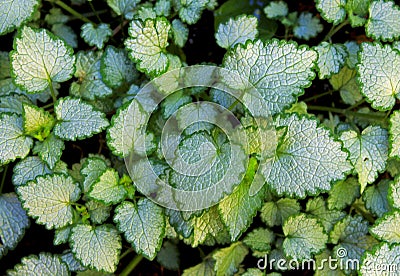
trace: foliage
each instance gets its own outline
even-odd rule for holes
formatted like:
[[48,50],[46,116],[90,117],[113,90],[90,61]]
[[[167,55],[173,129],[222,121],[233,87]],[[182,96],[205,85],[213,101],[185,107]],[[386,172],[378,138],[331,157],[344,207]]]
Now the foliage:
[[[400,6],[393,0],[242,1],[188,0],[14,0],[2,0],[0,4],[0,33],[2,41],[0,58],[0,274],[15,275],[129,275],[144,258],[157,273],[166,269],[185,275],[282,275],[294,262],[315,260],[319,264],[330,258],[353,262],[336,270],[308,268],[318,275],[378,275],[371,266],[400,266],[400,104]],[[53,252],[31,252],[24,235],[38,225],[45,234],[54,233]],[[205,191],[215,199],[204,208],[184,208],[186,200],[201,207],[207,197],[191,197]],[[185,250],[198,255],[197,264],[188,265]],[[267,257],[283,261],[277,264],[260,267]],[[208,41],[198,41],[203,29],[207,31]],[[27,245],[23,258],[12,255]],[[170,195],[173,206],[164,203]]]

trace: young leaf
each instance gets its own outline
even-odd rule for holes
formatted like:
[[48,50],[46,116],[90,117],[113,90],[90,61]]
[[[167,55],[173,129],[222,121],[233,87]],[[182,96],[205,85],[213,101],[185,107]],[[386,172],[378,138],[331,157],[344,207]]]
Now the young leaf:
[[57,36],[65,40],[66,43],[73,48],[77,48],[78,47],[78,43],[77,36],[73,29],[71,27],[64,24],[54,24],[51,29],[52,32]]
[[315,37],[323,30],[323,26],[320,22],[319,18],[318,17],[314,17],[312,13],[306,12],[302,12],[298,18],[295,26],[293,29],[294,36],[298,38],[308,40],[313,37]]
[[377,239],[390,243],[390,244],[395,243],[400,243],[400,232],[398,227],[400,223],[400,212],[398,211],[393,211],[378,219],[373,226],[370,231]]
[[314,48],[318,54],[318,58],[317,63],[319,71],[319,79],[329,78],[333,74],[338,73],[345,63],[348,54],[345,46],[341,44],[332,44],[327,42],[323,42]]
[[18,158],[24,158],[29,152],[32,146],[33,142],[31,138],[24,135],[22,124],[22,120],[17,114],[12,114],[2,113],[0,116],[0,164],[5,164]]
[[55,231],[53,243],[54,245],[58,245],[63,244],[68,242],[72,227],[73,226],[69,225],[64,227],[55,229]]
[[334,0],[336,1],[328,0],[317,0],[316,3],[316,8],[321,12],[321,16],[327,21],[336,25],[343,21],[345,19],[346,13],[345,7],[346,3],[346,0]]
[[397,19],[400,15],[400,8],[392,1],[380,0],[372,1],[369,7],[369,17],[366,26],[366,34],[376,40],[391,41],[400,37],[400,23]]
[[37,141],[33,149],[33,154],[38,154],[41,159],[48,165],[50,169],[53,169],[57,162],[59,161],[63,151],[65,148],[64,142],[60,139],[58,139],[55,135],[51,134],[42,142],[38,141]]
[[184,47],[188,38],[189,32],[189,31],[186,25],[178,19],[174,19],[172,22],[171,26],[174,40],[174,43],[180,47]]
[[117,230],[111,225],[104,224],[96,227],[82,224],[79,224],[73,227],[71,235],[69,239],[70,241],[72,251],[77,259],[86,267],[109,273],[113,273],[116,269],[118,264],[121,247],[121,238]]
[[[139,139],[145,139],[144,128],[148,120],[148,116],[140,104],[136,99],[131,102],[127,103],[117,110],[117,113],[112,117],[111,121],[111,125],[107,132],[107,143],[112,151],[112,153],[118,156],[123,157],[127,156],[128,154],[132,152],[134,144],[141,144]],[[135,152],[141,153],[145,150],[137,148]],[[143,129],[140,134],[138,134],[140,129]]]
[[[277,117],[275,121],[276,127],[285,129],[285,132],[281,138],[274,157],[267,159],[261,170],[269,186],[279,194],[286,194],[300,198],[304,198],[306,194],[315,194],[321,191],[328,191],[331,187],[331,182],[343,179],[347,173],[351,170],[350,164],[347,160],[347,153],[342,150],[342,144],[332,138],[330,132],[317,124],[316,120],[308,118],[304,116],[300,117],[293,113],[292,115],[284,117]],[[290,177],[286,172],[290,171]]]
[[92,184],[88,194],[89,197],[93,199],[108,205],[112,204],[116,204],[123,200],[126,195],[126,191],[124,187],[119,184],[119,180],[118,172],[111,168],[108,169],[102,173],[96,181]]
[[390,210],[388,199],[388,191],[391,181],[387,179],[383,179],[377,184],[368,187],[363,194],[363,199],[365,203],[365,207],[372,213],[379,217],[383,216],[386,213]]
[[305,214],[301,214],[289,217],[285,222],[283,226],[283,232],[286,237],[283,243],[283,248],[286,255],[298,260],[308,259],[312,257],[312,254],[316,254],[322,251],[326,246],[327,240],[328,242],[328,237],[325,233],[323,227],[319,224],[317,220],[312,218],[308,218]]
[[25,185],[28,181],[33,180],[38,176],[52,173],[52,172],[47,165],[43,160],[36,156],[30,156],[18,162],[14,167],[13,172],[12,181],[15,186]]
[[173,243],[169,241],[166,241],[163,246],[160,250],[157,255],[157,261],[164,267],[170,270],[178,270],[179,268],[179,250],[177,246]]
[[219,25],[216,35],[215,35],[217,43],[220,47],[227,49],[232,48],[237,44],[244,44],[248,40],[253,40],[258,36],[257,23],[258,23],[257,18],[251,15],[242,15],[232,19],[232,18],[227,22]]
[[24,25],[19,31],[14,43],[14,50],[10,53],[12,74],[15,78],[14,80],[16,84],[31,93],[40,92],[46,89],[53,82],[63,82],[68,80],[72,77],[74,70],[75,59],[72,48],[56,37],[45,29],[33,29]]
[[176,232],[181,235],[185,238],[189,238],[189,237],[193,232],[194,227],[190,220],[189,222],[183,218],[182,212],[176,210],[170,209],[166,209],[166,214],[169,218],[169,222]]
[[70,274],[67,265],[62,261],[60,257],[56,255],[52,255],[49,253],[41,253],[37,256],[35,255],[31,255],[27,257],[22,258],[21,263],[16,265],[13,270],[8,270],[6,274],[12,276],[29,275],[55,275],[66,276]]
[[340,91],[340,95],[342,99],[345,103],[349,105],[353,105],[357,103],[363,99],[362,95],[361,95],[359,86],[355,78],[357,71],[351,69],[346,65],[338,72],[340,73],[335,74],[331,77],[329,81],[335,91]]
[[[265,100],[268,107],[268,111],[272,114],[276,114],[282,111],[296,101],[297,97],[304,93],[304,88],[310,86],[311,80],[316,76],[312,69],[317,56],[315,52],[303,47],[298,47],[295,43],[275,40],[269,41],[264,44],[261,40],[257,40],[252,42],[248,41],[245,45],[238,45],[232,50],[225,55],[223,63],[224,67],[241,76],[245,81],[241,79],[229,79],[227,85],[236,89],[248,89],[248,83],[252,84],[260,93]],[[259,70],[251,70],[251,68],[259,68]]]
[[342,210],[347,206],[352,204],[356,198],[360,197],[360,186],[358,180],[352,177],[344,181],[340,181],[334,184],[332,188],[329,192],[329,196],[327,202],[329,209],[333,209]]
[[139,70],[148,74],[151,76],[157,76],[167,71],[169,61],[165,50],[168,45],[168,35],[171,25],[165,18],[157,18],[155,19],[148,19],[144,22],[137,20],[131,21],[129,31],[130,38],[125,41],[125,45],[129,52],[131,57],[137,64]]
[[117,15],[123,15],[126,19],[130,20],[132,19],[138,3],[141,1],[139,0],[107,0],[107,3],[113,10]]
[[216,276],[232,275],[238,271],[239,266],[243,261],[245,257],[248,253],[248,248],[241,243],[243,242],[237,242],[230,245],[229,247],[220,249],[212,255],[216,261],[215,266]]
[[215,276],[215,271],[214,269],[215,265],[215,261],[214,259],[210,257],[206,257],[204,261],[197,265],[186,269],[183,272],[182,276]]
[[61,174],[54,174],[50,175],[40,176],[33,181],[29,181],[26,185],[18,186],[17,190],[23,206],[27,211],[30,216],[37,218],[36,222],[39,224],[44,224],[47,229],[58,228],[65,226],[73,222],[74,212],[75,212],[71,204],[77,201],[80,197],[80,191],[79,187],[70,176],[68,176]]
[[138,73],[135,68],[133,62],[129,59],[127,54],[125,50],[116,48],[113,46],[108,46],[105,51],[102,57],[100,71],[103,78],[104,83],[108,86],[114,89],[120,87],[125,84],[126,85],[130,85],[138,77]]
[[400,111],[397,110],[396,109],[390,117],[389,122],[389,145],[390,151],[389,156],[391,157],[395,157],[399,159],[400,159]]
[[14,29],[20,27],[20,25],[29,20],[34,14],[40,3],[40,0],[21,0],[13,1],[0,1],[0,18],[2,18],[0,25],[0,35],[10,32]]
[[294,199],[286,198],[282,198],[277,201],[266,202],[262,208],[260,216],[262,221],[267,225],[271,227],[276,226],[282,225],[287,218],[292,215],[298,214],[300,210],[300,204]]
[[204,9],[207,8],[207,4],[209,3],[209,0],[181,0],[179,4],[179,16],[182,21],[187,23],[189,24],[193,24],[197,22],[199,20]]
[[58,24],[67,23],[70,17],[64,14],[63,14],[62,10],[58,8],[51,8],[48,14],[46,14],[45,19],[46,23],[50,25]]
[[225,231],[225,227],[221,219],[217,208],[214,206],[206,211],[204,211],[202,215],[198,217],[194,217],[190,220],[193,226],[193,236],[192,247],[196,247],[200,244],[202,244],[209,239],[213,240],[213,241],[217,239],[218,235]]
[[14,249],[25,233],[25,229],[29,227],[30,223],[26,212],[22,207],[20,202],[17,197],[15,193],[9,193],[0,195],[0,241],[2,241],[0,247],[0,258],[7,254],[8,249]]
[[82,139],[90,137],[100,132],[109,125],[109,121],[105,118],[105,114],[94,109],[93,106],[79,99],[67,97],[58,100],[55,104],[55,111],[58,121],[54,128],[54,134],[62,139],[75,141],[77,139]]
[[358,73],[358,80],[361,86],[361,93],[366,97],[368,102],[371,102],[373,108],[380,110],[387,110],[392,108],[395,104],[396,98],[400,98],[400,89],[399,85],[400,81],[400,60],[400,53],[389,45],[382,46],[381,44],[362,43],[361,46],[361,51],[359,55],[359,64],[357,65]]
[[355,68],[357,63],[358,63],[358,54],[360,50],[360,45],[355,41],[348,41],[343,44],[346,46],[347,51],[349,54],[348,58],[347,59],[346,64],[350,69],[354,69]]
[[306,212],[310,218],[316,218],[322,225],[327,233],[328,233],[332,230],[333,226],[345,216],[345,213],[337,210],[329,210],[326,205],[326,201],[321,197],[315,197],[317,198],[312,198],[307,202],[306,207]]
[[[359,273],[363,276],[381,275],[386,274],[391,275],[391,274],[395,275],[397,270],[393,270],[393,266],[397,268],[400,261],[400,245],[396,244],[392,245],[385,243],[381,243],[370,252],[367,252],[364,256],[362,260]],[[376,268],[380,268],[377,272]],[[385,270],[382,268],[388,268]],[[390,271],[389,268],[392,268]]]
[[47,111],[34,105],[28,104],[23,104],[23,123],[25,134],[33,137],[39,140],[39,141],[43,141],[50,133],[53,126],[55,122],[54,117]]
[[78,78],[78,81],[72,83],[70,87],[70,94],[75,96],[84,98],[89,100],[93,100],[97,98],[104,98],[112,94],[112,90],[103,82],[101,72],[101,63],[100,59],[102,54],[99,52],[96,53],[92,51],[88,52],[84,52],[80,51],[77,55],[77,59],[76,70],[74,76]]
[[96,224],[100,224],[104,223],[105,219],[106,221],[110,215],[111,210],[113,206],[108,206],[102,203],[92,200],[90,200],[86,202],[85,206],[86,206],[90,216],[90,221]]
[[288,6],[286,2],[282,1],[271,1],[264,9],[264,11],[267,17],[273,19],[284,17],[288,14]]
[[271,244],[274,240],[274,236],[273,232],[267,229],[261,228],[257,228],[251,232],[243,239],[243,243],[245,244],[254,251],[269,252],[271,248]]
[[390,203],[393,208],[400,209],[400,177],[398,176],[397,176],[390,186],[389,191],[388,199]]
[[126,240],[131,243],[138,254],[142,254],[148,259],[153,260],[156,256],[161,247],[163,238],[165,233],[165,216],[162,208],[148,199],[140,199],[136,205],[130,202],[126,201],[118,206],[115,211],[114,222],[116,223],[119,230],[124,233]]
[[92,157],[85,160],[83,164],[81,169],[81,173],[84,177],[83,185],[82,189],[84,193],[88,193],[92,186],[101,175],[106,171],[107,167],[108,167],[106,162],[102,159],[96,157]]
[[110,28],[109,24],[102,23],[96,26],[95,26],[91,23],[86,23],[81,26],[82,33],[81,31],[81,36],[85,42],[91,46],[95,46],[100,49],[102,49],[104,45],[112,34],[112,30]]
[[356,131],[351,130],[343,132],[340,137],[344,144],[344,146],[350,153],[350,160],[355,169],[355,171],[358,175],[361,186],[361,194],[367,185],[368,184],[374,182],[378,176],[378,172],[383,172],[385,169],[388,156],[388,135],[386,130],[378,126],[370,126],[362,131],[361,135],[358,135]]

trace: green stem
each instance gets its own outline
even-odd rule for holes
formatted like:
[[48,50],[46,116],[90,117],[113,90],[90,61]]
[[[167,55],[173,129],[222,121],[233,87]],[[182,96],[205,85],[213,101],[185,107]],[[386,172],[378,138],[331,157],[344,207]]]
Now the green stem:
[[66,4],[60,0],[55,0],[54,3],[77,18],[87,23],[91,23],[95,25],[97,25],[96,24],[81,14],[70,7]]
[[130,248],[128,249],[120,255],[120,259],[124,258],[125,257],[129,254],[134,251],[133,248]]
[[302,101],[307,102],[308,102],[319,98],[324,96],[332,94],[335,91],[333,90],[329,90],[329,91],[313,96],[308,98]]
[[91,0],[88,1],[90,6],[92,10],[99,22],[103,22],[102,21],[94,7]]
[[141,255],[136,255],[135,257],[125,268],[119,275],[122,276],[126,276],[131,275],[131,273],[135,268],[141,261],[143,258],[143,256]]
[[57,100],[57,97],[56,97],[53,85],[53,83],[50,79],[49,84],[49,86],[53,102],[54,105]]
[[346,107],[346,111],[351,110],[359,106],[365,102],[365,99],[362,99],[362,100],[347,108]]
[[4,169],[1,181],[0,188],[0,194],[1,194],[5,183],[7,172],[8,166],[7,164],[4,168]]
[[358,205],[360,204],[353,204],[351,207],[353,208],[359,213],[367,220],[372,224],[376,223],[375,222],[375,220],[372,214],[368,212],[367,212],[362,208]]
[[309,107],[308,105],[308,110],[321,111],[333,112],[335,113],[342,114],[348,116],[353,116],[368,119],[379,121],[382,121],[385,117],[384,115],[380,114],[374,114],[355,112],[346,110],[338,108],[329,107],[323,106],[314,106],[310,105]]
[[325,41],[329,41],[334,34],[335,34],[341,29],[348,24],[349,24],[349,20],[347,18],[346,20],[342,22],[342,23],[335,27],[334,25],[322,41],[324,42]]

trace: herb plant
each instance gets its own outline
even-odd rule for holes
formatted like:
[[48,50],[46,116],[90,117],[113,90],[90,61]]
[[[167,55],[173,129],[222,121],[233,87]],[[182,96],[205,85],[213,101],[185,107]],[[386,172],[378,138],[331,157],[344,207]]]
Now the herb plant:
[[[188,275],[284,275],[287,270],[314,271],[314,275],[396,275],[400,269],[400,114],[398,101],[400,97],[400,6],[392,0],[283,1],[199,0],[102,0],[2,0],[0,4],[0,34],[4,42],[0,57],[0,273],[10,275],[126,275],[154,267]],[[30,243],[22,239],[34,224],[43,225],[42,235],[54,235],[52,250],[28,251],[19,260],[12,252]],[[213,45],[212,59],[197,61],[196,34],[212,15],[215,25],[207,29]],[[170,189],[194,193],[209,190],[206,199],[190,198],[171,192],[173,207],[165,204]],[[181,126],[180,132],[163,134],[170,123]],[[197,260],[186,260],[181,251],[189,251]],[[311,260],[314,266],[304,268],[295,264]],[[167,183],[165,191],[151,188],[160,183]],[[333,268],[327,265],[330,258],[341,264]],[[152,88],[164,96],[156,101],[153,92]],[[80,154],[79,159],[72,156],[77,148]],[[215,183],[225,183],[213,189]]]

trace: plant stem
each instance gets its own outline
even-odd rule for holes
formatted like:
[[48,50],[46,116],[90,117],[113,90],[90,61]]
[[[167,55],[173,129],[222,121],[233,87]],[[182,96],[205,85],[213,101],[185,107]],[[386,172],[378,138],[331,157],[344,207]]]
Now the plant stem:
[[135,250],[132,249],[134,248],[130,248],[128,249],[120,255],[120,259],[124,258],[126,256]]
[[135,257],[125,268],[119,275],[122,276],[126,276],[131,275],[131,273],[135,268],[141,261],[143,258],[143,256],[141,255],[136,255]]
[[94,7],[91,0],[88,1],[90,6],[92,10],[99,22],[103,22],[102,21]]
[[335,91],[333,90],[329,90],[329,91],[313,96],[308,98],[302,101],[307,102],[308,102],[319,98],[333,93]]
[[351,115],[352,116],[369,119],[378,121],[382,121],[385,117],[384,115],[378,114],[372,114],[356,112],[346,110],[338,108],[329,107],[323,106],[310,106],[312,105],[308,106],[308,110],[320,111],[324,111],[337,113],[342,114],[347,116]]
[[53,102],[54,105],[57,100],[57,97],[56,97],[53,85],[53,83],[50,79],[49,83],[49,87],[51,94]]
[[362,100],[347,108],[346,107],[346,111],[353,109],[356,107],[357,107],[365,102],[365,99],[362,99]]
[[0,188],[0,194],[1,194],[5,183],[7,172],[8,166],[7,164],[4,168],[4,169],[1,181]]
[[325,41],[329,41],[333,35],[339,31],[341,29],[348,24],[349,24],[349,20],[347,18],[346,20],[342,22],[342,23],[335,27],[336,26],[332,26],[331,30],[328,33],[322,41],[324,42]]
[[97,25],[96,24],[78,12],[73,9],[69,6],[60,0],[55,0],[54,3],[61,7],[63,9],[71,14],[77,18],[87,23],[91,23],[95,25]]

